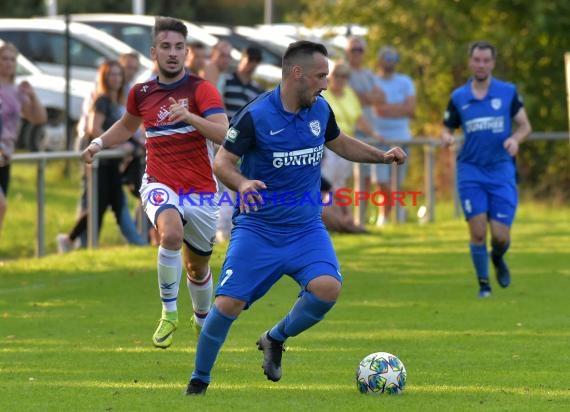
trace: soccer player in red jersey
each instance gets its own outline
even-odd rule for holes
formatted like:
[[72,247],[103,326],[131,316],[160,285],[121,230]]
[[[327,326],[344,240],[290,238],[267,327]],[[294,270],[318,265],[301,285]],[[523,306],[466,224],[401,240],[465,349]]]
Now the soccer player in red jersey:
[[[158,250],[158,280],[163,309],[159,325],[152,337],[155,347],[166,348],[172,344],[172,336],[178,325],[177,299],[182,270],[182,248],[187,276],[187,283],[194,310],[193,325],[198,334],[211,305],[213,286],[209,263],[214,241],[220,206],[216,200],[217,185],[212,170],[214,143],[221,144],[228,128],[228,121],[220,94],[212,84],[185,71],[184,64],[187,53],[187,28],[183,22],[170,17],[156,17],[151,55],[158,68],[158,76],[150,81],[133,85],[128,96],[126,113],[114,125],[98,138],[94,139],[81,156],[88,163],[92,162],[95,154],[105,147],[112,147],[133,135],[142,122],[146,132],[147,164],[140,191],[145,211],[158,230],[160,242]],[[212,200],[204,203],[204,197]]]

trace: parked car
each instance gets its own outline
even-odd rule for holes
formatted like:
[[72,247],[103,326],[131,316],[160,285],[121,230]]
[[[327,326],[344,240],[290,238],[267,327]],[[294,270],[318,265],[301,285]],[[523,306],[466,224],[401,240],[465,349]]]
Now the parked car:
[[242,50],[246,47],[251,45],[259,48],[262,52],[262,62],[281,67],[282,63],[282,56],[285,50],[277,46],[274,46],[267,38],[256,38],[240,33],[240,27],[234,27],[221,25],[207,24],[201,24],[201,26],[205,31],[221,40],[227,40],[236,50]]
[[329,26],[307,27],[301,24],[279,23],[275,24],[260,24],[255,27],[266,33],[271,33],[271,39],[275,36],[287,36],[293,38],[320,42],[326,45],[329,52],[329,56],[334,59],[344,58],[344,50],[351,35],[356,35],[364,38],[368,36],[368,28],[364,26],[349,23],[344,25],[334,26]]
[[[42,150],[65,150],[66,136],[66,121],[68,121],[73,134],[75,133],[75,126],[81,115],[81,110],[84,98],[93,90],[93,81],[71,80],[69,86],[69,109],[66,114],[66,83],[64,78],[45,74],[21,54],[17,57],[16,85],[26,80],[32,85],[40,101],[46,107],[48,115],[48,121],[46,125],[34,126],[24,121],[21,128],[17,146],[33,151]],[[0,39],[0,44],[4,43]]]
[[[228,26],[204,24],[202,26],[207,32],[231,43],[234,47],[242,49],[248,45],[252,45],[261,49],[264,61],[281,68],[282,64],[282,57],[290,44],[300,39],[274,31],[269,28],[262,26],[253,27],[247,26]],[[332,71],[333,61],[329,58],[329,66]]]
[[[0,38],[15,44],[19,51],[37,66],[43,73],[59,76],[65,76],[66,62],[66,24],[64,20],[45,18],[34,18],[32,19],[0,19]],[[122,53],[135,52],[133,48],[111,36],[90,26],[74,22],[69,22],[69,32],[70,78],[91,81],[95,80],[99,65],[104,61],[109,59],[116,60]],[[141,71],[152,68],[153,64],[151,60],[140,54]]]
[[[154,16],[145,15],[123,14],[106,14],[74,14],[70,15],[71,21],[89,25],[110,35],[132,47],[145,56],[150,58],[150,49],[152,45],[152,31],[155,20]],[[188,21],[184,21],[188,30],[187,42],[200,41],[210,48],[217,43],[217,38],[209,34],[200,27]],[[61,19],[64,16],[57,16]]]
[[[152,45],[152,29],[154,25],[155,17],[146,15],[114,14],[74,14],[69,17],[72,21],[90,25],[111,35],[134,48],[148,57],[150,57],[150,48]],[[256,71],[256,79],[266,86],[274,85],[281,80],[280,57],[278,66],[272,61],[264,61],[258,67]],[[183,20],[188,29],[187,42],[200,41],[210,48],[214,46],[220,39],[214,35],[210,34],[200,26]],[[233,47],[232,54],[233,65],[237,67],[237,63],[241,57],[241,47],[237,48]],[[141,78],[147,78],[144,74]]]

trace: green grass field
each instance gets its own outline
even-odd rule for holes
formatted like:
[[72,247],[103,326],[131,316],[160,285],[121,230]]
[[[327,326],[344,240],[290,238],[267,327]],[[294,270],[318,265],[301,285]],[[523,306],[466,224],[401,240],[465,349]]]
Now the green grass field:
[[[367,235],[333,237],[345,279],[340,301],[320,324],[288,342],[283,361],[283,379],[277,383],[268,382],[261,371],[261,355],[255,344],[257,337],[287,313],[296,296],[297,286],[286,277],[235,322],[216,364],[206,398],[188,398],[182,395],[193,365],[196,341],[189,324],[191,308],[186,287],[181,287],[179,309],[184,316],[172,347],[166,350],[153,349],[150,339],[160,314],[155,268],[156,252],[152,247],[136,248],[123,246],[112,219],[106,222],[99,251],[81,251],[63,256],[54,255],[53,235],[69,228],[73,220],[79,184],[73,179],[63,179],[57,169],[48,173],[47,257],[32,258],[34,241],[33,168],[19,166],[14,174],[9,213],[0,244],[0,411],[186,411],[316,411],[397,410],[412,411],[523,411],[570,410],[570,317],[568,292],[570,288],[570,208],[522,204],[514,228],[509,261],[513,274],[513,285],[504,291],[493,282],[494,296],[480,301],[467,251],[466,223],[452,216],[450,207],[440,207],[436,223],[422,226],[412,223],[390,226]],[[383,350],[398,355],[408,370],[408,384],[402,396],[365,397],[357,392],[354,376],[356,365],[366,354]],[[218,245],[211,264],[217,275],[227,244]]]

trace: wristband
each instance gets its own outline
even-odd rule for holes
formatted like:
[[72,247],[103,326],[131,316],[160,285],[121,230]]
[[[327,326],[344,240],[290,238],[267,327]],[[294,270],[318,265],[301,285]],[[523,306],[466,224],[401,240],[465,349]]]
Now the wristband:
[[102,150],[103,148],[103,142],[101,138],[102,137],[96,137],[98,138],[94,138],[91,142],[91,144],[95,144],[99,146]]

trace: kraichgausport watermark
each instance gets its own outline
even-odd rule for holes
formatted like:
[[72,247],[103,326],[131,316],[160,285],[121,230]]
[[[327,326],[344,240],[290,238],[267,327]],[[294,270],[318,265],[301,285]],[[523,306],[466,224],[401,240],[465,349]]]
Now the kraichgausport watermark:
[[[359,206],[369,202],[377,206],[418,206],[418,197],[423,196],[423,191],[393,191],[389,192],[377,191],[373,192],[365,191],[355,191],[349,188],[340,188],[333,191],[312,193],[312,192],[278,191],[254,191],[239,193],[229,191],[215,192],[197,192],[193,189],[188,190],[178,189],[177,205],[182,206],[186,205],[193,206],[238,206],[242,204],[264,206],[286,206],[290,207],[307,206],[329,206],[333,204],[346,207],[351,206]],[[148,195],[149,202],[156,206],[168,203],[170,199],[169,193],[161,188],[151,189]],[[247,200],[257,198],[262,200]]]

